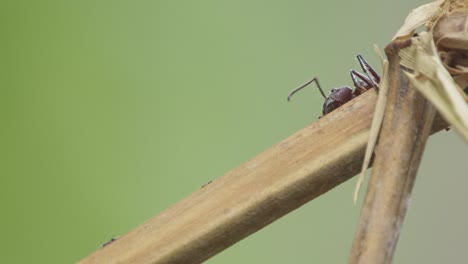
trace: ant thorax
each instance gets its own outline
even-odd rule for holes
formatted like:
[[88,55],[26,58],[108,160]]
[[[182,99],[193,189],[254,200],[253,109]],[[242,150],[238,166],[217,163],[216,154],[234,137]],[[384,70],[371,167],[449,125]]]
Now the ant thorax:
[[353,91],[351,87],[347,86],[342,86],[344,87],[334,88],[331,90],[331,94],[327,97],[323,105],[323,115],[325,115],[331,112],[342,105],[349,101],[353,98]]

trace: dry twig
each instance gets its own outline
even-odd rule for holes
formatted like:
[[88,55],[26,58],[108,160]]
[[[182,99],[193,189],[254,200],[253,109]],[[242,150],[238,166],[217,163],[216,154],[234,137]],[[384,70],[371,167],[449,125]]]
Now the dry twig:
[[[360,170],[376,100],[375,91],[369,91],[296,133],[249,161],[209,184],[120,238],[79,262],[81,263],[199,263],[207,259],[293,210],[333,188],[357,174]],[[438,132],[447,125],[439,118],[433,130]]]
[[376,153],[372,175],[361,214],[360,221],[356,235],[349,263],[370,263],[375,264],[391,262],[402,224],[410,199],[411,192],[427,138],[429,134],[436,111],[434,107],[424,99],[422,95],[409,84],[407,77],[403,75],[400,63],[399,51],[411,44],[411,40],[393,42],[385,49],[390,63],[389,76],[390,82],[388,100]]

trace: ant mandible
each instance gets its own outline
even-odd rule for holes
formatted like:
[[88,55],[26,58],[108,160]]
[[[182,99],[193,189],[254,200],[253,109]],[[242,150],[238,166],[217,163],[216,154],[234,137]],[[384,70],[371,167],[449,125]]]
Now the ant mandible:
[[322,110],[323,116],[331,112],[337,108],[363,93],[368,90],[372,88],[378,89],[378,85],[380,82],[380,76],[376,71],[361,55],[357,55],[357,59],[359,63],[365,74],[359,72],[354,70],[349,71],[355,87],[355,90],[348,86],[338,87],[340,88],[332,88],[331,93],[327,98],[324,93],[318,81],[317,76],[291,91],[288,95],[287,100],[290,101],[292,96],[297,92],[303,88],[307,86],[313,82],[315,82],[320,92],[325,99]]

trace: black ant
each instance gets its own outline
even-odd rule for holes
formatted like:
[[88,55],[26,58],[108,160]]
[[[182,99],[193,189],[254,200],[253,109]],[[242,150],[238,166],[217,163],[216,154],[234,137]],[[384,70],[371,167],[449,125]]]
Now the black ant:
[[349,71],[355,87],[355,90],[348,86],[345,86],[337,88],[333,88],[330,95],[326,97],[316,77],[310,80],[298,87],[291,91],[287,98],[289,102],[291,98],[296,92],[309,85],[310,83],[315,82],[318,88],[325,100],[322,111],[324,116],[327,114],[368,90],[372,88],[378,89],[378,85],[380,82],[380,76],[376,71],[361,55],[357,55],[357,59],[359,62],[361,67],[365,73],[365,76],[364,74],[354,70]]

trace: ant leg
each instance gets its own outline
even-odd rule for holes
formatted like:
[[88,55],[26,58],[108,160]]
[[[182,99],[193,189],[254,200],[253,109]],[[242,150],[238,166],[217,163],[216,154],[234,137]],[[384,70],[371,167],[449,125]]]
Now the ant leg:
[[378,83],[380,83],[380,76],[374,68],[364,59],[362,55],[358,54],[360,55],[357,55],[357,58],[364,72],[368,75],[372,76],[374,80]]
[[372,80],[371,82],[370,78],[363,74],[357,71],[353,70],[350,71],[350,72],[353,82],[356,87],[362,87],[366,89],[367,90],[366,88],[361,81],[363,81],[367,86],[368,87],[372,87],[374,86]]
[[320,92],[325,99],[326,97],[319,83],[317,78],[316,77],[312,79],[303,84],[291,91],[288,95],[287,100],[290,101],[293,95],[300,90],[305,87],[309,85],[310,83],[315,82]]
[[357,96],[370,89],[373,87],[376,87],[372,81],[365,75],[357,71],[351,69],[350,74],[352,79],[355,87],[355,91],[352,93],[356,96]]
[[361,67],[370,80],[373,84],[373,86],[377,88],[378,90],[378,85],[380,82],[380,77],[379,75],[373,67],[359,54],[358,56],[357,54],[357,58],[359,62]]

